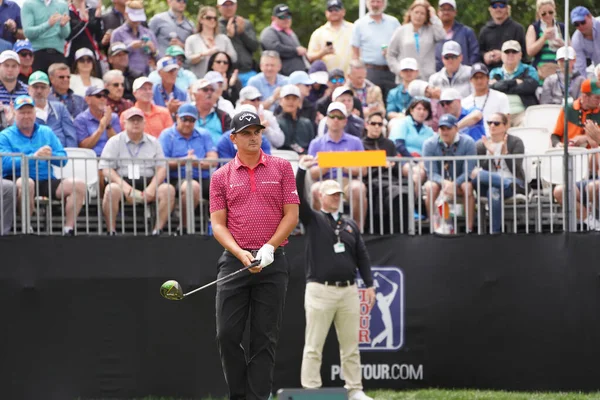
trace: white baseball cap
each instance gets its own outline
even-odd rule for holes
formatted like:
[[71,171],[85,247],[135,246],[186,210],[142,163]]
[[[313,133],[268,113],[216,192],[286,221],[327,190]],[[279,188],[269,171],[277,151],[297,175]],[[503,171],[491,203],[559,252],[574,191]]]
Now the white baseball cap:
[[6,61],[11,60],[16,61],[19,65],[20,63],[20,59],[17,53],[11,50],[6,50],[1,53],[0,54],[0,64],[4,63]]
[[283,98],[287,96],[291,95],[295,96],[299,98],[301,97],[301,94],[299,89],[296,85],[290,84],[283,86],[280,92],[280,97]]
[[444,56],[448,54],[458,55],[457,56],[462,54],[462,50],[460,44],[455,41],[451,40],[449,40],[443,44],[441,55]]
[[445,4],[449,4],[450,5],[456,10],[456,4],[455,0],[440,0],[438,4],[438,8]]
[[134,80],[132,87],[132,91],[135,92],[143,86],[144,84],[149,83],[152,85],[153,85],[152,81],[147,77],[143,76]]
[[341,86],[339,87],[338,87],[334,90],[332,95],[332,99],[334,102],[342,95],[347,93],[353,96],[353,90],[346,86]]
[[425,93],[426,89],[429,85],[428,86],[428,82],[421,80],[413,80],[409,85],[407,90],[411,97],[425,97]]
[[309,75],[312,80],[319,84],[325,85],[328,83],[329,79],[329,75],[327,71],[318,71],[310,74]]
[[227,2],[231,2],[235,4],[237,3],[237,0],[218,0],[217,3],[218,6],[221,6]]
[[462,97],[460,93],[457,89],[453,88],[446,88],[442,90],[440,98],[440,101],[447,101],[460,100],[463,98]]
[[567,46],[562,46],[564,47],[559,48],[556,53],[556,60],[565,59],[565,57],[568,53],[568,59],[571,60],[575,60],[576,58],[576,53],[573,47],[569,46],[567,51]]
[[344,104],[340,102],[335,102],[335,101],[331,103],[330,104],[327,109],[327,114],[331,113],[331,112],[336,110],[341,112],[346,118],[347,116],[347,112],[346,108]]
[[147,18],[145,12],[143,8],[134,8],[126,7],[126,12],[129,17],[130,20],[134,22],[142,22],[146,21]]
[[85,56],[91,57],[94,61],[96,57],[93,52],[88,48],[87,48],[84,47],[77,50],[74,57],[76,61]]
[[168,56],[167,56],[158,60],[157,65],[157,71],[163,71],[168,72],[180,68],[178,62],[177,64],[177,60],[172,57]]
[[418,65],[417,60],[413,58],[408,57],[403,59],[400,62],[400,70],[413,70],[417,71],[418,69]]
[[239,99],[242,100],[253,100],[258,99],[262,97],[261,93],[256,87],[248,85],[239,91]]

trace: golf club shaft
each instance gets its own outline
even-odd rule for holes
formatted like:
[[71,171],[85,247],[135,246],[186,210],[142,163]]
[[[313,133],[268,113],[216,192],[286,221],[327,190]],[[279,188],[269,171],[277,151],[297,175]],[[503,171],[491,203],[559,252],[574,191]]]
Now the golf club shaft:
[[184,294],[183,296],[186,297],[213,285],[217,283],[232,277],[239,273],[260,265],[260,260],[256,260],[251,263],[251,264],[236,271],[230,274],[217,279],[214,281],[205,285],[195,289],[189,292]]

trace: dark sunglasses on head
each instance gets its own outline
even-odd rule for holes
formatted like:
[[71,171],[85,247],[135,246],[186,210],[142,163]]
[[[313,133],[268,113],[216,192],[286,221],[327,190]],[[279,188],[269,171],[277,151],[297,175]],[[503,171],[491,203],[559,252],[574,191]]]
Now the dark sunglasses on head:
[[439,101],[439,104],[443,107],[450,105],[453,101],[451,100],[447,100],[445,101]]
[[114,87],[124,87],[124,83],[112,83],[111,86]]
[[545,12],[543,12],[542,11],[541,16],[544,17],[547,15],[554,15],[554,11],[549,11]]
[[33,57],[33,53],[28,51],[23,51],[19,53],[19,56],[24,57]]
[[580,26],[582,26],[586,24],[586,23],[585,19],[584,21],[578,22],[574,22],[573,24],[576,28]]
[[191,117],[183,116],[185,117],[180,117],[182,122],[189,123],[195,123],[196,121],[197,120],[192,117]]
[[379,127],[383,126],[383,122],[369,122],[369,125],[374,126],[379,126]]
[[487,124],[490,126],[494,125],[495,126],[499,126],[503,123],[499,121],[487,121]]
[[519,53],[518,51],[511,49],[507,49],[509,50],[505,50],[504,53],[507,54],[515,54]]
[[330,82],[334,84],[338,83],[342,83],[342,85],[345,81],[345,78],[341,77],[339,78],[334,78],[330,79]]
[[330,114],[329,113],[328,118],[340,120],[345,120],[346,118],[345,116],[341,115]]
[[293,17],[290,15],[284,15],[276,17],[281,20],[285,20],[290,19]]
[[215,60],[214,63],[218,64],[222,64],[227,65],[229,64],[229,61],[225,60]]
[[458,56],[457,55],[449,54],[442,57],[446,60],[454,60],[458,58]]
[[504,3],[495,3],[490,6],[494,9],[499,9],[497,8],[503,9],[507,7],[508,6]]
[[209,20],[216,21],[217,19],[217,17],[215,16],[204,16],[204,19]]

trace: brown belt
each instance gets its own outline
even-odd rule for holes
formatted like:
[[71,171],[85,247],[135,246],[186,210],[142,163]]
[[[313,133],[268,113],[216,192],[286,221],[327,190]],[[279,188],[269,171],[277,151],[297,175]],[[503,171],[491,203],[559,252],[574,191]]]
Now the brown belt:
[[378,70],[389,71],[389,67],[386,65],[385,65],[366,64],[364,65],[368,68],[369,68]]

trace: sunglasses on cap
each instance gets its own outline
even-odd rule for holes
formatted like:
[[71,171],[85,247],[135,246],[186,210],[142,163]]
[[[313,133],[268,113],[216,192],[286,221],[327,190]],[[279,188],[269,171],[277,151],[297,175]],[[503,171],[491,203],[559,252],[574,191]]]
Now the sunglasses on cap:
[[504,3],[495,3],[490,6],[494,9],[499,9],[497,8],[503,9],[507,7],[508,6]]
[[439,101],[439,104],[443,107],[445,107],[449,105],[454,101],[452,100],[446,100],[442,101]]
[[328,118],[339,120],[345,120],[346,118],[345,116],[341,115],[332,114],[328,114]]
[[539,15],[541,15],[541,17],[545,17],[546,15],[550,15],[550,16],[554,15],[554,11],[546,11],[548,12],[543,12]]
[[490,126],[499,126],[503,123],[499,121],[487,121],[487,124]]
[[292,16],[288,14],[286,15],[282,15],[277,17],[278,19],[283,20],[287,20],[292,18]]
[[586,23],[585,19],[584,21],[576,22],[573,23],[573,24],[576,28],[580,26],[584,26]]
[[382,127],[383,126],[383,122],[369,122],[369,125],[374,126]]
[[334,78],[330,79],[330,82],[334,84],[338,83],[342,83],[342,85],[345,81],[345,79],[344,77],[340,77],[338,78]]
[[458,58],[458,56],[453,54],[447,54],[449,55],[445,55],[442,57],[446,60],[454,60]]
[[514,54],[521,53],[517,51],[512,49],[508,49],[503,52],[506,54]]

